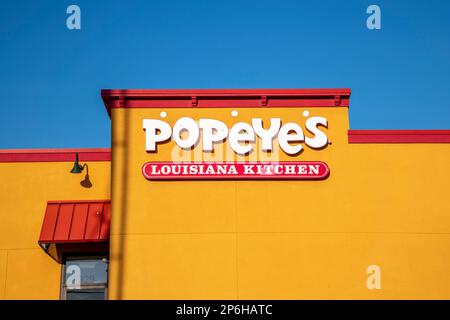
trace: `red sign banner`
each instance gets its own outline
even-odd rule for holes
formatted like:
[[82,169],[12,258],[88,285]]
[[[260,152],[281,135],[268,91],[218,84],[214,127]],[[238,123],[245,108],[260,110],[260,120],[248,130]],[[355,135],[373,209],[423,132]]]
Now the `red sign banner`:
[[144,177],[150,180],[230,180],[251,179],[274,180],[317,180],[326,178],[329,174],[329,169],[326,163],[319,161],[304,161],[302,162],[148,162],[143,165],[142,170]]

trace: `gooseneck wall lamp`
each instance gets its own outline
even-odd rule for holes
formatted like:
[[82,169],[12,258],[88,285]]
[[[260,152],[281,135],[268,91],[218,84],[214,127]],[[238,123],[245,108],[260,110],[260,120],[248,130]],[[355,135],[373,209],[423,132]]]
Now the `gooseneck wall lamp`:
[[77,174],[81,173],[86,167],[86,175],[84,180],[80,182],[80,185],[86,188],[91,188],[92,186],[92,184],[89,177],[89,168],[87,164],[88,163],[86,163],[82,165],[79,164],[79,157],[77,152],[75,158],[75,159],[72,170],[69,172],[73,174]]
[[85,167],[87,167],[87,164],[81,165],[79,163],[78,153],[76,153],[75,161],[72,170],[70,172],[74,174],[78,174],[82,172]]

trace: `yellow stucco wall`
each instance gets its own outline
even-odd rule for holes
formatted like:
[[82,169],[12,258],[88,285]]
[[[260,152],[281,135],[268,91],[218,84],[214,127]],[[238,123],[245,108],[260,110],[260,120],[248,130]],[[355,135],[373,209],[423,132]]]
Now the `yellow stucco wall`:
[[90,180],[92,184],[92,188],[84,188],[79,184],[84,178],[84,173],[77,175],[70,174],[73,163],[69,162],[18,162],[14,163],[0,163],[0,222],[0,299],[59,299],[60,289],[61,266],[45,253],[37,244],[46,207],[47,200],[77,200],[108,199],[110,195],[110,162],[88,162]]
[[[145,153],[145,133],[142,127],[142,118],[158,118],[162,109],[112,109],[113,184],[109,297],[115,299],[320,299],[332,298],[381,299],[400,298],[413,299],[450,298],[450,202],[446,200],[450,190],[450,144],[347,144],[348,108],[309,108],[310,114],[328,117],[329,127],[327,132],[332,144],[322,151],[308,149],[294,159],[283,154],[281,161],[321,160],[327,163],[331,171],[329,179],[318,181],[148,181],[142,176],[141,167],[147,161],[170,160],[173,142],[158,146],[158,154]],[[52,200],[110,199],[110,162],[88,162],[92,189],[79,186],[85,175],[70,175],[71,162],[26,162],[22,163],[0,163],[0,261],[0,299],[59,299],[61,267],[38,247],[37,243],[47,201]],[[183,115],[196,119],[210,117],[224,121],[229,125],[259,116],[266,120],[273,116],[303,124],[302,108],[240,109],[238,118],[231,117],[229,109],[165,109],[168,115],[164,120],[172,124]],[[381,290],[369,290],[366,285],[368,265],[378,265],[381,269]]]
[[[157,155],[145,152],[145,133],[141,125],[144,118],[160,119],[161,109],[112,109],[113,166],[111,250],[109,296],[113,299],[260,299],[351,298],[362,299],[419,298],[450,298],[450,203],[447,199],[450,191],[450,144],[347,144],[348,108],[309,108],[311,115],[326,116],[329,122],[328,137],[333,143],[322,151],[307,148],[295,159],[284,155],[280,160],[323,160],[330,166],[331,176],[324,181],[148,181],[142,176],[141,167],[147,161],[169,161],[174,142],[159,145]],[[172,124],[181,117],[213,118],[226,122],[229,126],[238,121],[246,121],[259,116],[266,120],[273,116],[303,124],[302,112],[306,108],[277,108],[237,109],[240,115],[234,119],[230,114],[231,109],[165,109],[167,116],[164,120]],[[369,290],[366,285],[368,265],[378,265],[381,269],[381,290]]]

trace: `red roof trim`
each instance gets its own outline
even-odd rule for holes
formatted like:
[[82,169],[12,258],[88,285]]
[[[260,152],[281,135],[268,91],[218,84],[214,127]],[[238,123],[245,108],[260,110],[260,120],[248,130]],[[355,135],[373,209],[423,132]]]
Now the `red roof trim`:
[[207,89],[177,90],[119,89],[107,89],[101,90],[101,95],[109,115],[112,108],[188,108],[195,107],[204,108],[261,107],[348,107],[351,90],[346,88],[344,89],[215,89],[211,90]]
[[450,143],[450,130],[348,130],[348,142],[352,144],[357,143]]
[[108,203],[112,200],[108,199],[102,199],[98,200],[53,200],[47,201],[47,204],[54,204],[77,203],[100,203],[100,202],[104,203]]
[[80,149],[22,149],[0,150],[0,163],[3,162],[73,162],[75,159],[75,153],[79,153],[79,161],[111,161],[111,148],[82,148]]

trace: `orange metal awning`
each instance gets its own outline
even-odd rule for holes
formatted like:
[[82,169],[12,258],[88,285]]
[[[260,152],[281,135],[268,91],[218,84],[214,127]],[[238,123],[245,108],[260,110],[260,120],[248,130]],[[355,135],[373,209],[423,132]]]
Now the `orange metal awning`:
[[110,209],[111,205],[110,200],[83,200],[79,201],[48,201],[39,239],[39,245],[56,260],[60,261],[62,252],[68,249],[72,252],[84,253],[86,251],[105,251],[105,246],[109,241],[110,219]]

